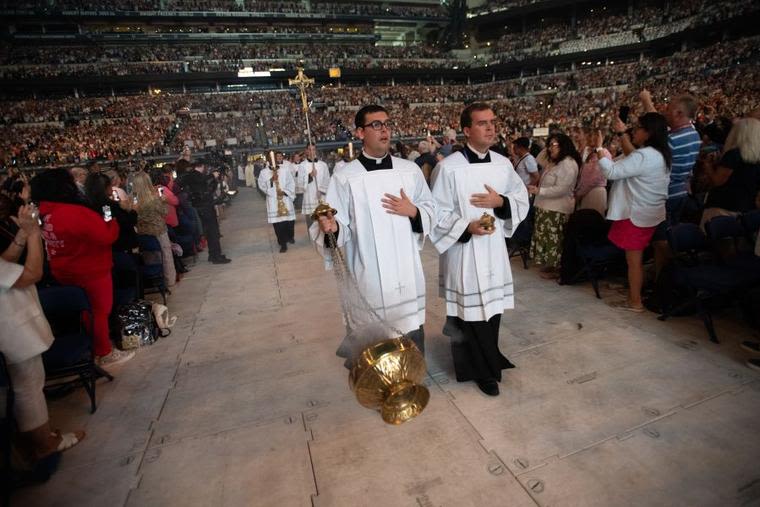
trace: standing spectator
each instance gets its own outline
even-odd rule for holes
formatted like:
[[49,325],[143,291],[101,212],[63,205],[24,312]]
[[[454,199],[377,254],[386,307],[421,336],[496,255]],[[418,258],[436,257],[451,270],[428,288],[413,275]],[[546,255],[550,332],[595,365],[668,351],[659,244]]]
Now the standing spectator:
[[668,187],[671,158],[665,117],[657,113],[646,113],[640,117],[629,142],[622,120],[618,118],[612,128],[618,135],[625,136],[624,144],[632,143],[635,149],[624,158],[613,163],[610,159],[602,156],[604,150],[599,142],[595,148],[600,157],[599,162],[602,171],[609,180],[613,180],[607,217],[613,224],[608,235],[611,242],[625,251],[628,268],[629,293],[627,301],[612,303],[616,307],[635,312],[645,312],[641,299],[641,290],[643,283],[643,251],[649,243],[657,227],[665,218]]
[[38,202],[43,223],[43,234],[52,276],[60,283],[81,287],[86,293],[91,307],[92,319],[90,325],[94,339],[94,352],[100,364],[105,365],[121,363],[132,358],[135,352],[123,352],[113,348],[109,336],[108,317],[111,311],[113,298],[111,273],[112,265],[112,245],[118,237],[119,227],[115,220],[105,221],[103,216],[88,208],[71,175],[67,170],[51,169],[38,174],[31,182],[33,202]]
[[[43,270],[43,249],[40,229],[32,207],[23,205],[14,221],[20,227],[12,242],[0,255],[0,351],[5,356],[9,376],[13,385],[15,418],[19,432],[19,443],[28,460],[33,463],[53,454],[71,448],[82,440],[86,434],[82,431],[62,434],[51,429],[43,387],[45,383],[45,374],[41,354],[49,348],[54,339],[49,325],[43,313],[34,284],[41,279]],[[26,257],[23,265],[16,263],[25,250]]]
[[603,136],[600,130],[584,127],[582,131],[583,136],[581,156],[583,163],[580,169],[575,194],[577,209],[594,209],[604,216],[607,208],[607,179],[601,171],[599,165],[599,158],[603,157],[612,160],[612,155],[604,148],[598,155],[594,147],[602,145]]
[[214,264],[225,264],[232,261],[221,253],[219,225],[214,207],[213,192],[214,179],[211,175],[207,175],[205,163],[198,161],[193,165],[193,169],[188,171],[180,177],[178,182],[181,188],[188,193],[193,206],[199,215],[208,244],[209,252],[208,260]]
[[538,185],[540,176],[536,159],[530,152],[530,139],[526,137],[519,137],[513,143],[515,170],[525,185]]
[[529,194],[535,195],[534,205],[536,210],[534,230],[531,246],[531,255],[535,262],[542,265],[542,276],[546,278],[557,278],[559,274],[558,269],[564,232],[564,226],[575,207],[574,190],[581,160],[570,137],[564,134],[554,134],[548,139],[547,164],[543,171],[538,185],[528,185]]
[[[689,180],[698,157],[701,144],[701,139],[699,134],[693,126],[693,121],[697,111],[697,103],[693,96],[687,95],[680,95],[671,99],[666,108],[665,116],[669,129],[668,142],[670,151],[672,155],[672,162],[666,207],[666,218],[654,236],[655,263],[657,273],[661,270],[670,254],[666,238],[666,228],[679,223],[681,215],[689,197]],[[645,111],[651,113],[657,112],[649,91],[645,89],[639,94]],[[633,150],[631,143],[623,142],[623,153],[628,156]]]
[[159,194],[158,189],[154,187],[149,176],[143,172],[139,172],[134,175],[133,182],[133,193],[137,199],[136,208],[138,217],[137,230],[139,234],[150,235],[157,238],[161,246],[163,261],[162,261],[164,277],[167,287],[173,287],[176,282],[176,271],[174,266],[173,255],[168,235],[166,223],[166,217],[168,213],[168,206],[164,200]]

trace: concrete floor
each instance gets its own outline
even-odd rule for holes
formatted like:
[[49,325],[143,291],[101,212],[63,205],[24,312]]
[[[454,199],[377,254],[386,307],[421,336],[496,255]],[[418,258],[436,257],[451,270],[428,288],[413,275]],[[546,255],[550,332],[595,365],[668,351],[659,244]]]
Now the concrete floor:
[[[684,505],[760,505],[760,375],[744,367],[738,342],[754,335],[733,316],[717,317],[717,328],[723,344],[711,344],[698,318],[684,317],[661,323],[651,314],[626,314],[595,299],[589,284],[562,288],[513,262],[518,307],[502,319],[501,348],[518,367],[506,373],[499,398],[486,397],[472,384],[455,382],[447,339],[441,333],[445,310],[437,294],[437,255],[428,245],[423,253],[428,282],[427,336],[430,404],[421,416],[397,428],[383,423],[378,414],[359,406],[349,389],[342,361],[333,354],[343,334],[334,280],[308,242],[302,219],[295,230],[299,241],[285,254],[278,253],[271,226],[265,223],[264,201],[252,190],[242,189],[222,226],[224,249],[234,263],[215,267],[201,259],[171,295],[169,307],[180,318],[170,337],[138,352],[137,358],[114,370],[116,381],[99,383],[99,411],[89,416],[87,399],[81,391],[50,403],[54,427],[87,429],[87,440],[65,454],[59,472],[46,484],[16,492],[13,505],[31,506],[415,506]],[[605,300],[618,295],[606,289]]]

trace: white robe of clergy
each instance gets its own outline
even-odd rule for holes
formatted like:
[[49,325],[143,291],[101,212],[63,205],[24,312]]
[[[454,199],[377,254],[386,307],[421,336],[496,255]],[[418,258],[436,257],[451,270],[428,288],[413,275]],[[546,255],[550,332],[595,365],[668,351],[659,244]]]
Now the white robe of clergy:
[[[331,179],[325,201],[337,210],[336,219],[339,225],[338,246],[344,248],[347,267],[355,278],[359,290],[372,308],[388,323],[405,334],[417,330],[425,321],[425,281],[419,252],[423,246],[425,236],[429,234],[435,215],[433,201],[429,188],[418,166],[412,162],[389,156],[393,168],[368,171],[359,159],[349,162],[339,174]],[[380,201],[386,193],[399,196],[402,189],[418,209],[422,231],[414,233],[410,218],[388,213]],[[310,235],[329,266],[330,262],[330,250],[324,247],[324,235],[315,221],[310,228]]]
[[326,163],[318,160],[314,162],[313,167],[316,171],[316,177],[312,177],[312,182],[308,181],[312,170],[312,162],[305,160],[299,164],[298,174],[302,180],[301,184],[304,189],[304,194],[301,213],[305,215],[310,215],[314,210],[318,204],[320,199],[324,199],[328,189],[330,181],[330,176],[328,167]]
[[335,164],[333,168],[333,176],[340,173],[343,169],[349,162],[344,161],[343,159],[339,159]]
[[288,161],[286,161],[288,166],[292,173],[295,183],[296,194],[303,194],[304,190],[304,185],[302,179],[301,163],[296,164]]
[[[463,152],[453,153],[438,164],[431,179],[433,195],[437,212],[437,220],[429,237],[441,255],[439,281],[441,296],[445,299],[447,315],[467,321],[486,321],[493,316],[514,307],[514,295],[511,268],[504,237],[511,237],[518,225],[528,215],[529,203],[527,189],[507,158],[489,150],[490,162],[470,164]],[[471,194],[487,192],[485,185],[490,186],[499,194],[508,198],[512,218],[504,220],[496,217],[495,225],[496,231],[490,235],[473,235],[470,240],[464,243],[458,241],[472,220],[480,218],[485,211],[494,216],[494,211],[476,207],[470,203]]]
[[244,176],[245,182],[247,187],[254,187],[255,185],[254,167],[253,163],[249,162],[245,167],[244,172]]
[[278,216],[278,200],[276,186],[272,180],[273,172],[268,165],[261,170],[258,179],[258,185],[260,190],[265,193],[266,197],[267,213],[267,219],[268,223],[275,223],[295,220],[295,211],[293,201],[295,197],[295,183],[290,170],[286,167],[282,167],[278,170],[279,187],[284,194],[282,198],[289,213],[284,216]]

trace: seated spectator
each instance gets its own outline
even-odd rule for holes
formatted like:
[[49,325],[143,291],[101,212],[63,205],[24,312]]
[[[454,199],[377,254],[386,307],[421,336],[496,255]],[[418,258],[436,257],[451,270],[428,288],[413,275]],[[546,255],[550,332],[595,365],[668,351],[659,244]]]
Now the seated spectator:
[[122,352],[112,346],[109,336],[108,318],[112,308],[113,295],[111,274],[112,264],[112,245],[118,237],[119,227],[115,220],[105,221],[103,216],[88,207],[73,178],[67,170],[51,169],[38,174],[31,182],[32,200],[39,203],[41,217],[43,221],[43,235],[52,276],[61,284],[78,286],[86,292],[91,308],[92,320],[89,324],[94,338],[94,352],[99,365],[113,365],[131,359],[135,352]]
[[557,278],[565,223],[575,207],[575,200],[573,194],[581,160],[570,137],[563,134],[554,134],[548,139],[547,164],[542,173],[538,185],[528,185],[528,193],[535,195],[534,204],[536,210],[531,249],[531,256],[537,264],[541,265],[542,276],[546,278]]
[[721,215],[734,215],[754,209],[754,204],[755,197],[760,189],[760,120],[752,118],[745,118],[736,122],[730,133],[726,143],[726,152],[716,164],[706,166],[705,173],[709,187],[701,222],[702,226],[713,217]]
[[[69,449],[86,437],[83,431],[63,433],[51,429],[44,391],[45,375],[41,354],[49,348],[54,339],[49,325],[43,313],[34,283],[41,279],[43,270],[43,249],[40,229],[32,206],[22,206],[14,220],[19,229],[10,245],[5,249],[0,257],[0,352],[5,356],[14,394],[14,413],[19,433],[19,449],[23,452],[25,460],[33,464],[53,454]],[[23,251],[27,251],[24,265],[16,263]]]
[[166,217],[168,213],[168,206],[164,199],[153,185],[149,176],[142,171],[135,174],[133,178],[133,194],[138,202],[135,206],[138,217],[137,230],[139,234],[149,235],[157,238],[162,248],[164,279],[168,288],[176,284],[176,272],[173,260],[173,255],[166,225]]
[[[603,156],[604,150],[599,141],[595,148],[600,157],[599,165],[606,178],[614,181],[611,191],[607,218],[613,221],[608,237],[612,243],[625,251],[628,268],[629,291],[627,300],[613,303],[615,307],[634,312],[645,312],[640,295],[643,282],[643,250],[648,246],[659,223],[665,219],[666,212],[665,208],[670,180],[669,169],[671,162],[671,151],[668,144],[668,132],[665,118],[657,113],[647,113],[639,117],[630,141],[624,124],[618,117],[613,126],[614,131],[623,137],[624,150],[630,153],[624,158],[614,162]],[[628,151],[629,144],[636,149]]]

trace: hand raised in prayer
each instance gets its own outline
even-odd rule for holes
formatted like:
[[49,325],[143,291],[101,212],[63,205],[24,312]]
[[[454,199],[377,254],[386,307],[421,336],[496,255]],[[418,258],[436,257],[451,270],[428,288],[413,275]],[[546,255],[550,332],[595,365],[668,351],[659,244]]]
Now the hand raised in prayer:
[[467,226],[467,231],[474,236],[487,235],[493,234],[495,232],[495,228],[488,230],[484,228],[482,224],[480,219],[475,219],[469,223],[468,228]]
[[643,102],[651,102],[652,99],[651,94],[648,89],[642,89],[639,95],[640,100]]
[[502,196],[497,193],[494,189],[487,185],[484,185],[488,193],[471,194],[470,203],[474,206],[480,208],[487,208],[491,209],[500,208],[504,203]]
[[333,233],[337,232],[338,230],[337,222],[331,213],[325,215],[319,215],[318,219],[320,230],[324,233],[332,232]]
[[406,194],[402,188],[400,191],[400,197],[397,197],[391,194],[386,193],[384,198],[381,199],[382,205],[388,213],[412,218],[416,217],[418,210]]

